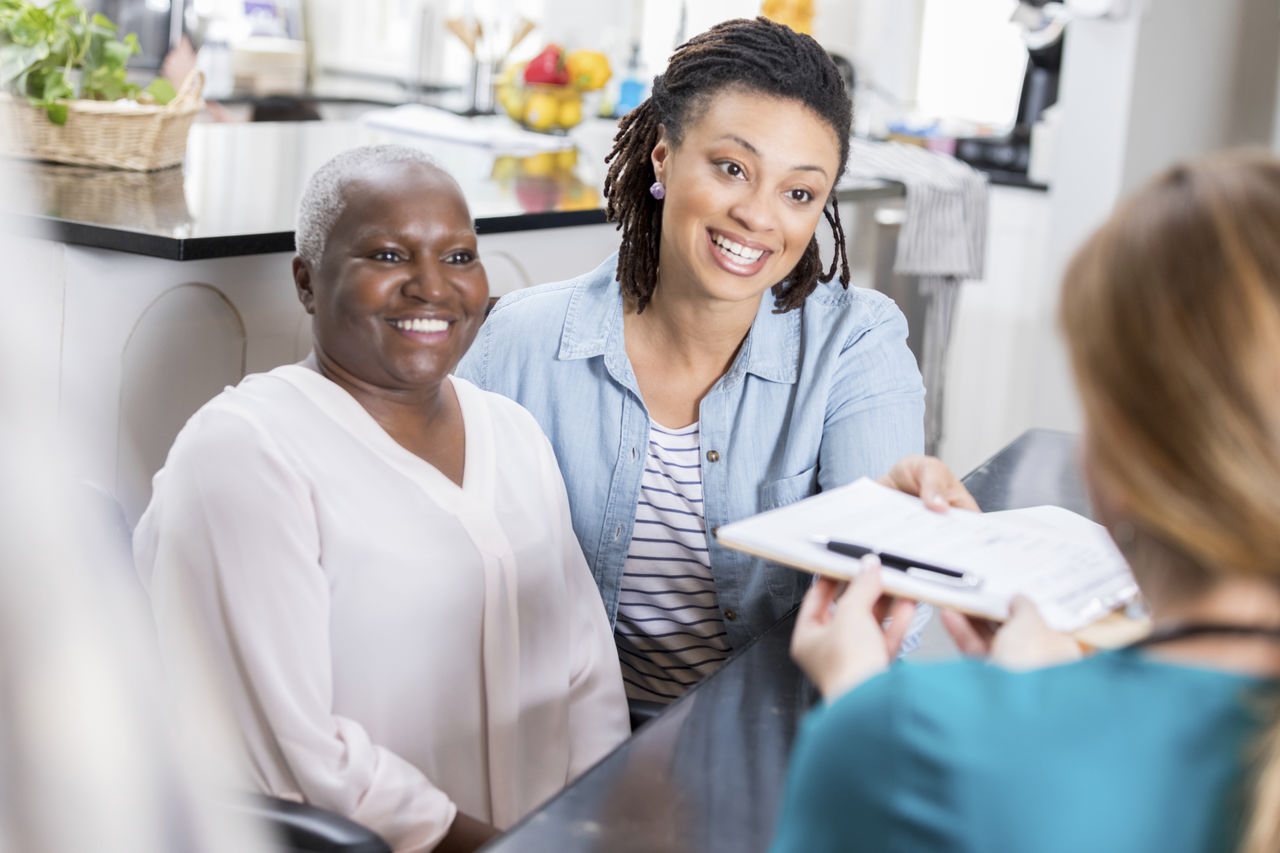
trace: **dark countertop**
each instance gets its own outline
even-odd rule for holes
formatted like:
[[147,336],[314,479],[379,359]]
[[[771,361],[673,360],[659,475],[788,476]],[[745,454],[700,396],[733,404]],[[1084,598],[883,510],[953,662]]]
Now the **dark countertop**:
[[1043,192],[1048,192],[1050,186],[1032,180],[1024,173],[999,169],[975,167],[987,175],[989,182],[993,185],[1021,188]]
[[994,511],[1044,505],[1056,505],[1093,518],[1092,508],[1080,469],[1078,437],[1068,433],[1042,429],[1032,429],[1024,433],[1013,442],[964,477],[963,481],[983,511]]
[[[571,786],[483,850],[489,853],[583,853],[590,851],[653,853],[695,851],[746,853],[766,850],[773,834],[791,748],[800,721],[818,695],[789,659],[788,649],[795,615],[791,614],[737,654],[724,667],[682,697]],[[996,510],[1051,503],[1081,512],[1088,511],[1077,463],[1077,439],[1066,433],[1031,429],[963,480],[983,510]]]
[[[143,173],[0,159],[0,170],[24,171],[33,185],[32,200],[23,208],[11,199],[0,199],[0,213],[13,227],[72,244],[142,254],[175,261],[293,251],[294,208],[309,175],[337,152],[362,144],[397,142],[425,149],[460,182],[481,234],[605,223],[601,190],[605,169],[603,158],[613,134],[613,122],[592,120],[575,130],[572,138],[578,150],[523,158],[497,156],[490,148],[385,130],[354,121],[322,121],[283,123],[197,123],[192,127],[185,163],[179,168]],[[902,196],[901,185],[876,182],[841,188],[841,199]],[[503,116],[473,119],[507,131],[515,126]]]
[[338,152],[364,143],[399,142],[425,149],[460,182],[482,233],[600,223],[605,220],[596,188],[602,181],[603,170],[574,152],[541,155],[536,161],[496,158],[488,148],[401,134],[348,120],[286,123],[198,123],[191,128],[186,159],[182,167],[147,173],[2,160],[0,168],[27,170],[32,182],[35,208],[4,211],[45,226],[47,236],[69,243],[180,260],[292,251],[296,203],[310,174]]

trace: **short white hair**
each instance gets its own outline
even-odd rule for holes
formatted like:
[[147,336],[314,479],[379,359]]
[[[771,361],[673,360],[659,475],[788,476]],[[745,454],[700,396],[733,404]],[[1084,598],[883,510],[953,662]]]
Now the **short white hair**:
[[422,150],[402,145],[386,144],[358,147],[342,152],[320,167],[309,179],[299,201],[296,219],[295,245],[297,253],[313,272],[317,272],[329,235],[347,204],[346,191],[348,185],[359,180],[375,167],[403,163],[419,163],[438,169],[438,165]]

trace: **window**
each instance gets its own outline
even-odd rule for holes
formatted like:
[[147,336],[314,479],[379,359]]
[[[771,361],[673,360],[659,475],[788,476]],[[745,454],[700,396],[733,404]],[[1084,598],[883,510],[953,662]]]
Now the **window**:
[[916,101],[919,114],[944,118],[957,118],[998,126],[1011,126],[1015,118],[1027,59],[1021,28],[1010,20],[1018,0],[925,0]]

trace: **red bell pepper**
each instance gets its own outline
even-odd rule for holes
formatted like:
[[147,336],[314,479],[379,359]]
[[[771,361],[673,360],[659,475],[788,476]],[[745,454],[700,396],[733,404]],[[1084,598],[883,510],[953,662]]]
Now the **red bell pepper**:
[[551,44],[529,62],[524,71],[524,79],[526,83],[535,84],[564,85],[568,84],[570,77],[565,65],[565,58],[563,52],[559,46]]

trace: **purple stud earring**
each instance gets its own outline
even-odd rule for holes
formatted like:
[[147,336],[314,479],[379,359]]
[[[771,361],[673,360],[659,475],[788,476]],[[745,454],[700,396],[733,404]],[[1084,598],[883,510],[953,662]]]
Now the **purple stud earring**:
[[665,196],[665,189],[663,185],[660,181],[656,181],[650,186],[649,191],[655,200],[662,200]]

